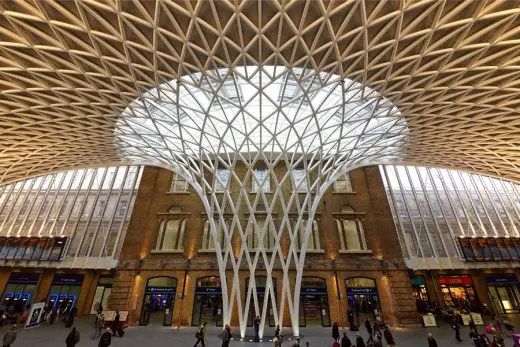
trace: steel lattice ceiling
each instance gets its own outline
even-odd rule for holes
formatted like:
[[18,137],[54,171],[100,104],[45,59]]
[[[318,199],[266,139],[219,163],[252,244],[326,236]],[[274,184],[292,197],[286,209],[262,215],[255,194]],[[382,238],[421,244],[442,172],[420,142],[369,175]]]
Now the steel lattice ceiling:
[[144,91],[188,73],[245,65],[279,65],[326,71],[354,80],[376,90],[398,107],[410,126],[409,146],[404,162],[466,169],[519,180],[520,118],[518,112],[520,105],[520,9],[516,1],[220,1],[61,1],[0,1],[0,181],[6,182],[27,176],[76,167],[96,166],[124,162],[114,138],[114,127],[121,112]]

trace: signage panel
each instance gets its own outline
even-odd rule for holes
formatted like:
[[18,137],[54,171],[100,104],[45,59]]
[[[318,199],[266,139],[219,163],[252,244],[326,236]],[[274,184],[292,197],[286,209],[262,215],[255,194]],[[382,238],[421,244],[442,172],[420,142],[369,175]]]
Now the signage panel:
[[326,295],[327,293],[326,288],[308,287],[306,288],[301,288],[301,294],[314,295]]
[[37,284],[39,280],[40,274],[36,273],[11,273],[10,277],[9,278],[8,283],[19,284]]
[[512,284],[517,284],[518,282],[516,275],[511,273],[512,274],[508,274],[490,275],[485,277],[485,280],[488,285]]
[[39,302],[41,303],[36,303],[32,305],[28,315],[27,318],[25,328],[37,326],[41,321],[42,316],[44,312],[45,302]]
[[166,293],[164,294],[171,293],[175,293],[176,291],[176,287],[147,287],[146,289],[146,293],[148,294],[152,294],[159,293],[157,294]]
[[377,289],[375,288],[347,288],[347,294],[350,295],[377,295]]
[[196,287],[195,292],[195,294],[209,294],[207,295],[214,294],[221,294],[222,292],[222,288],[220,287]]
[[473,284],[471,277],[467,275],[463,275],[461,276],[439,276],[438,280],[441,285],[454,286],[472,286]]
[[55,285],[81,285],[83,281],[84,277],[84,275],[76,274],[56,274],[53,279],[52,284]]

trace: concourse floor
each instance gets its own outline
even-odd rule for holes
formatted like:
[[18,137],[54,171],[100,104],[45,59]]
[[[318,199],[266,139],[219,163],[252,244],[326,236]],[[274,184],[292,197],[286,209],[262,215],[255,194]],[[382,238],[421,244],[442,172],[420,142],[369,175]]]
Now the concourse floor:
[[[162,346],[173,347],[191,347],[194,343],[195,328],[186,328],[176,329],[153,326],[145,327],[131,327],[125,330],[125,335],[121,338],[117,337],[113,338],[112,347],[158,347]],[[452,329],[447,324],[437,328],[424,328],[404,329],[396,328],[392,330],[398,347],[415,347],[428,346],[426,336],[428,332],[432,332],[437,340],[439,347],[452,346],[470,347],[474,345],[468,336],[470,330],[466,327],[460,332],[464,342],[456,342]],[[18,338],[12,347],[50,347],[65,346],[65,339],[69,331],[63,324],[57,324],[50,326],[46,324],[35,328],[18,330]],[[331,347],[331,328],[309,327],[300,329],[303,337],[301,346],[305,346],[305,342],[309,341],[311,347]],[[77,326],[81,334],[81,340],[76,346],[97,346],[97,340],[91,340],[90,336],[92,332],[91,319],[83,317],[78,320]],[[213,347],[220,347],[221,343],[218,337],[221,328],[209,327],[208,332],[209,338],[206,346]],[[267,341],[259,343],[232,341],[229,346],[273,346],[272,342]],[[506,337],[506,347],[513,346],[512,338]],[[294,341],[285,341],[283,346],[291,347]],[[8,327],[0,327],[0,333],[2,337]],[[355,333],[348,332],[349,337],[354,341]],[[361,330],[361,334],[366,338],[366,332]],[[248,334],[254,333],[248,330]],[[268,331],[269,336],[273,333]]]

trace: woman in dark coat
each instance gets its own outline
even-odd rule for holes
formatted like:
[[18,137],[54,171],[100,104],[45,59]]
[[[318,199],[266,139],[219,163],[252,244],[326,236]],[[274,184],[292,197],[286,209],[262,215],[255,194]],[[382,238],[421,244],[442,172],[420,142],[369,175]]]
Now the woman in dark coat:
[[71,331],[68,335],[65,342],[67,347],[74,347],[80,340],[80,335],[76,328],[74,326]]
[[395,346],[395,342],[393,336],[390,331],[388,326],[386,326],[383,333],[385,339],[389,347],[393,347]]
[[365,343],[361,335],[359,334],[357,334],[356,343],[356,347],[365,347]]
[[343,332],[343,336],[341,340],[341,347],[352,347],[352,344],[346,333],[347,332]]
[[339,328],[337,322],[335,322],[332,328],[332,336],[335,341],[338,341],[340,337],[339,330]]

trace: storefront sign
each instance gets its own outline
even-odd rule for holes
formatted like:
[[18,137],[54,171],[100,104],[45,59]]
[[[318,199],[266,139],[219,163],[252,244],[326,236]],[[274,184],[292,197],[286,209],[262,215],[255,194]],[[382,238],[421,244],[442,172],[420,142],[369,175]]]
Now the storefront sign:
[[424,327],[436,327],[437,325],[435,317],[432,313],[428,313],[428,314],[422,316],[423,322]]
[[307,295],[326,295],[327,293],[326,288],[301,288],[301,290],[300,294]]
[[347,288],[347,295],[377,295],[377,289],[375,288]]
[[36,273],[11,273],[8,283],[17,284],[37,284],[39,280],[40,274]]
[[425,284],[425,279],[422,277],[413,277],[412,276],[411,281],[412,286],[424,286]]
[[484,320],[483,322],[482,315],[479,313],[471,312],[470,314],[472,318],[475,325],[482,326],[484,325]]
[[81,285],[83,281],[84,277],[84,275],[71,274],[56,274],[53,279],[52,284],[55,285]]
[[41,319],[44,312],[45,303],[44,302],[40,302],[32,305],[28,315],[27,318],[25,328],[32,327],[39,325]]
[[195,292],[195,294],[205,294],[209,295],[214,294],[221,294],[222,292],[222,291],[221,287],[196,287]]
[[515,274],[501,274],[499,275],[492,275],[486,276],[485,280],[488,285],[512,284],[517,284],[518,280]]
[[175,294],[176,290],[176,287],[147,287],[146,289],[146,293],[162,293],[166,294],[170,293]]
[[441,285],[454,286],[472,286],[473,284],[471,277],[467,275],[463,275],[461,276],[440,276],[438,280]]

